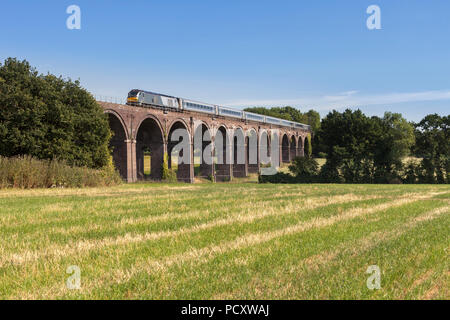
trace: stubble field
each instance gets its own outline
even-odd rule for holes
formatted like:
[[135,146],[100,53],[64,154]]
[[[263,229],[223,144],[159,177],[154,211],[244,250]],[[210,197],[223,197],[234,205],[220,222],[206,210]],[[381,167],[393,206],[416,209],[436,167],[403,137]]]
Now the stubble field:
[[[229,184],[181,184],[169,185],[147,183],[97,189],[0,190],[0,298],[37,299],[344,299],[449,299],[450,190],[448,186],[414,185],[260,185],[252,183]],[[367,287],[368,267],[376,265],[380,271],[380,288],[371,290]],[[65,272],[70,265],[80,269],[80,289],[69,289],[66,282],[72,275]]]

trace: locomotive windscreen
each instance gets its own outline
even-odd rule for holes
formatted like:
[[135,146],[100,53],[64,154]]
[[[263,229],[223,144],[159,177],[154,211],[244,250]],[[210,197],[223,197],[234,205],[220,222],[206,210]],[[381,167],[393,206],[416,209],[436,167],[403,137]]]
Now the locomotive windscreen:
[[128,97],[136,97],[139,91],[140,90],[133,90],[129,92]]

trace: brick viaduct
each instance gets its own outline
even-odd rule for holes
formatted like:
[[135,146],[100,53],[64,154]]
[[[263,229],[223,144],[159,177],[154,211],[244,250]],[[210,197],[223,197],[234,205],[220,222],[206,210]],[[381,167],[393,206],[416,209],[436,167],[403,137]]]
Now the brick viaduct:
[[[304,156],[304,147],[309,131],[304,129],[292,128],[252,121],[188,111],[176,111],[103,102],[98,102],[108,115],[110,127],[114,134],[110,144],[113,149],[113,160],[122,177],[129,182],[133,182],[141,180],[161,180],[163,160],[167,154],[169,168],[171,164],[171,151],[176,143],[169,140],[172,131],[179,128],[185,128],[189,134],[191,150],[191,164],[178,164],[177,177],[178,181],[194,182],[194,177],[207,177],[216,181],[225,181],[230,180],[234,177],[244,177],[251,173],[258,173],[261,165],[260,156],[260,147],[262,139],[267,139],[269,144],[273,129],[278,129],[280,142],[279,163],[289,163],[295,156]],[[231,152],[231,148],[236,148],[237,135],[243,135],[245,155],[245,164],[201,164],[199,168],[194,169],[194,133],[198,130],[209,136],[211,141],[205,144],[210,145],[214,151],[216,133],[220,131],[226,139],[223,144],[225,152]],[[249,136],[257,137],[258,149],[257,164],[249,164]],[[152,169],[146,171],[144,167],[144,161],[152,162],[147,164]],[[144,157],[147,151],[151,157]],[[204,142],[203,149],[206,147]]]

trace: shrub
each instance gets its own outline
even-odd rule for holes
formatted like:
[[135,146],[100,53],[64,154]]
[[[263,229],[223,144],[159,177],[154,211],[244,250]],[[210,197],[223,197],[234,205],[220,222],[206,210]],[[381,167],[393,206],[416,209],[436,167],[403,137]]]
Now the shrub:
[[259,174],[258,178],[258,182],[261,183],[298,183],[298,181],[295,177],[290,174],[282,172],[278,172],[277,174],[273,175],[263,175]]
[[319,166],[316,160],[312,158],[308,157],[295,157],[292,163],[289,167],[289,169],[297,179],[300,182],[304,182],[309,183],[318,181]]
[[73,187],[87,187],[110,186],[120,184],[122,181],[117,171],[113,168],[108,166],[101,169],[92,169],[85,167],[76,167],[70,166],[62,161],[52,160],[38,160],[30,156],[21,156],[9,158],[0,156],[0,188],[19,188],[28,189],[32,188]]
[[343,178],[338,169],[337,166],[332,163],[328,160],[326,162],[321,168],[319,175],[319,181],[323,182],[324,183],[341,183],[345,182],[344,178]]
[[168,164],[168,155],[166,154],[165,153],[164,157],[162,169],[162,181],[167,182],[177,182],[177,176],[176,172],[172,169],[169,169]]

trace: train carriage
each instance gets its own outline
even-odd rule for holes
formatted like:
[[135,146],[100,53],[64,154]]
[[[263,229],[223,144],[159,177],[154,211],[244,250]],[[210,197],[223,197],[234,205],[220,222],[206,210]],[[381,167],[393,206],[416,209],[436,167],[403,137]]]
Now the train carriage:
[[243,111],[238,110],[230,108],[224,107],[218,107],[218,115],[227,116],[236,118],[243,119]]
[[203,103],[198,102],[190,100],[187,100],[183,99],[182,101],[182,105],[183,109],[212,114],[216,114],[217,113],[216,106],[214,105]]

